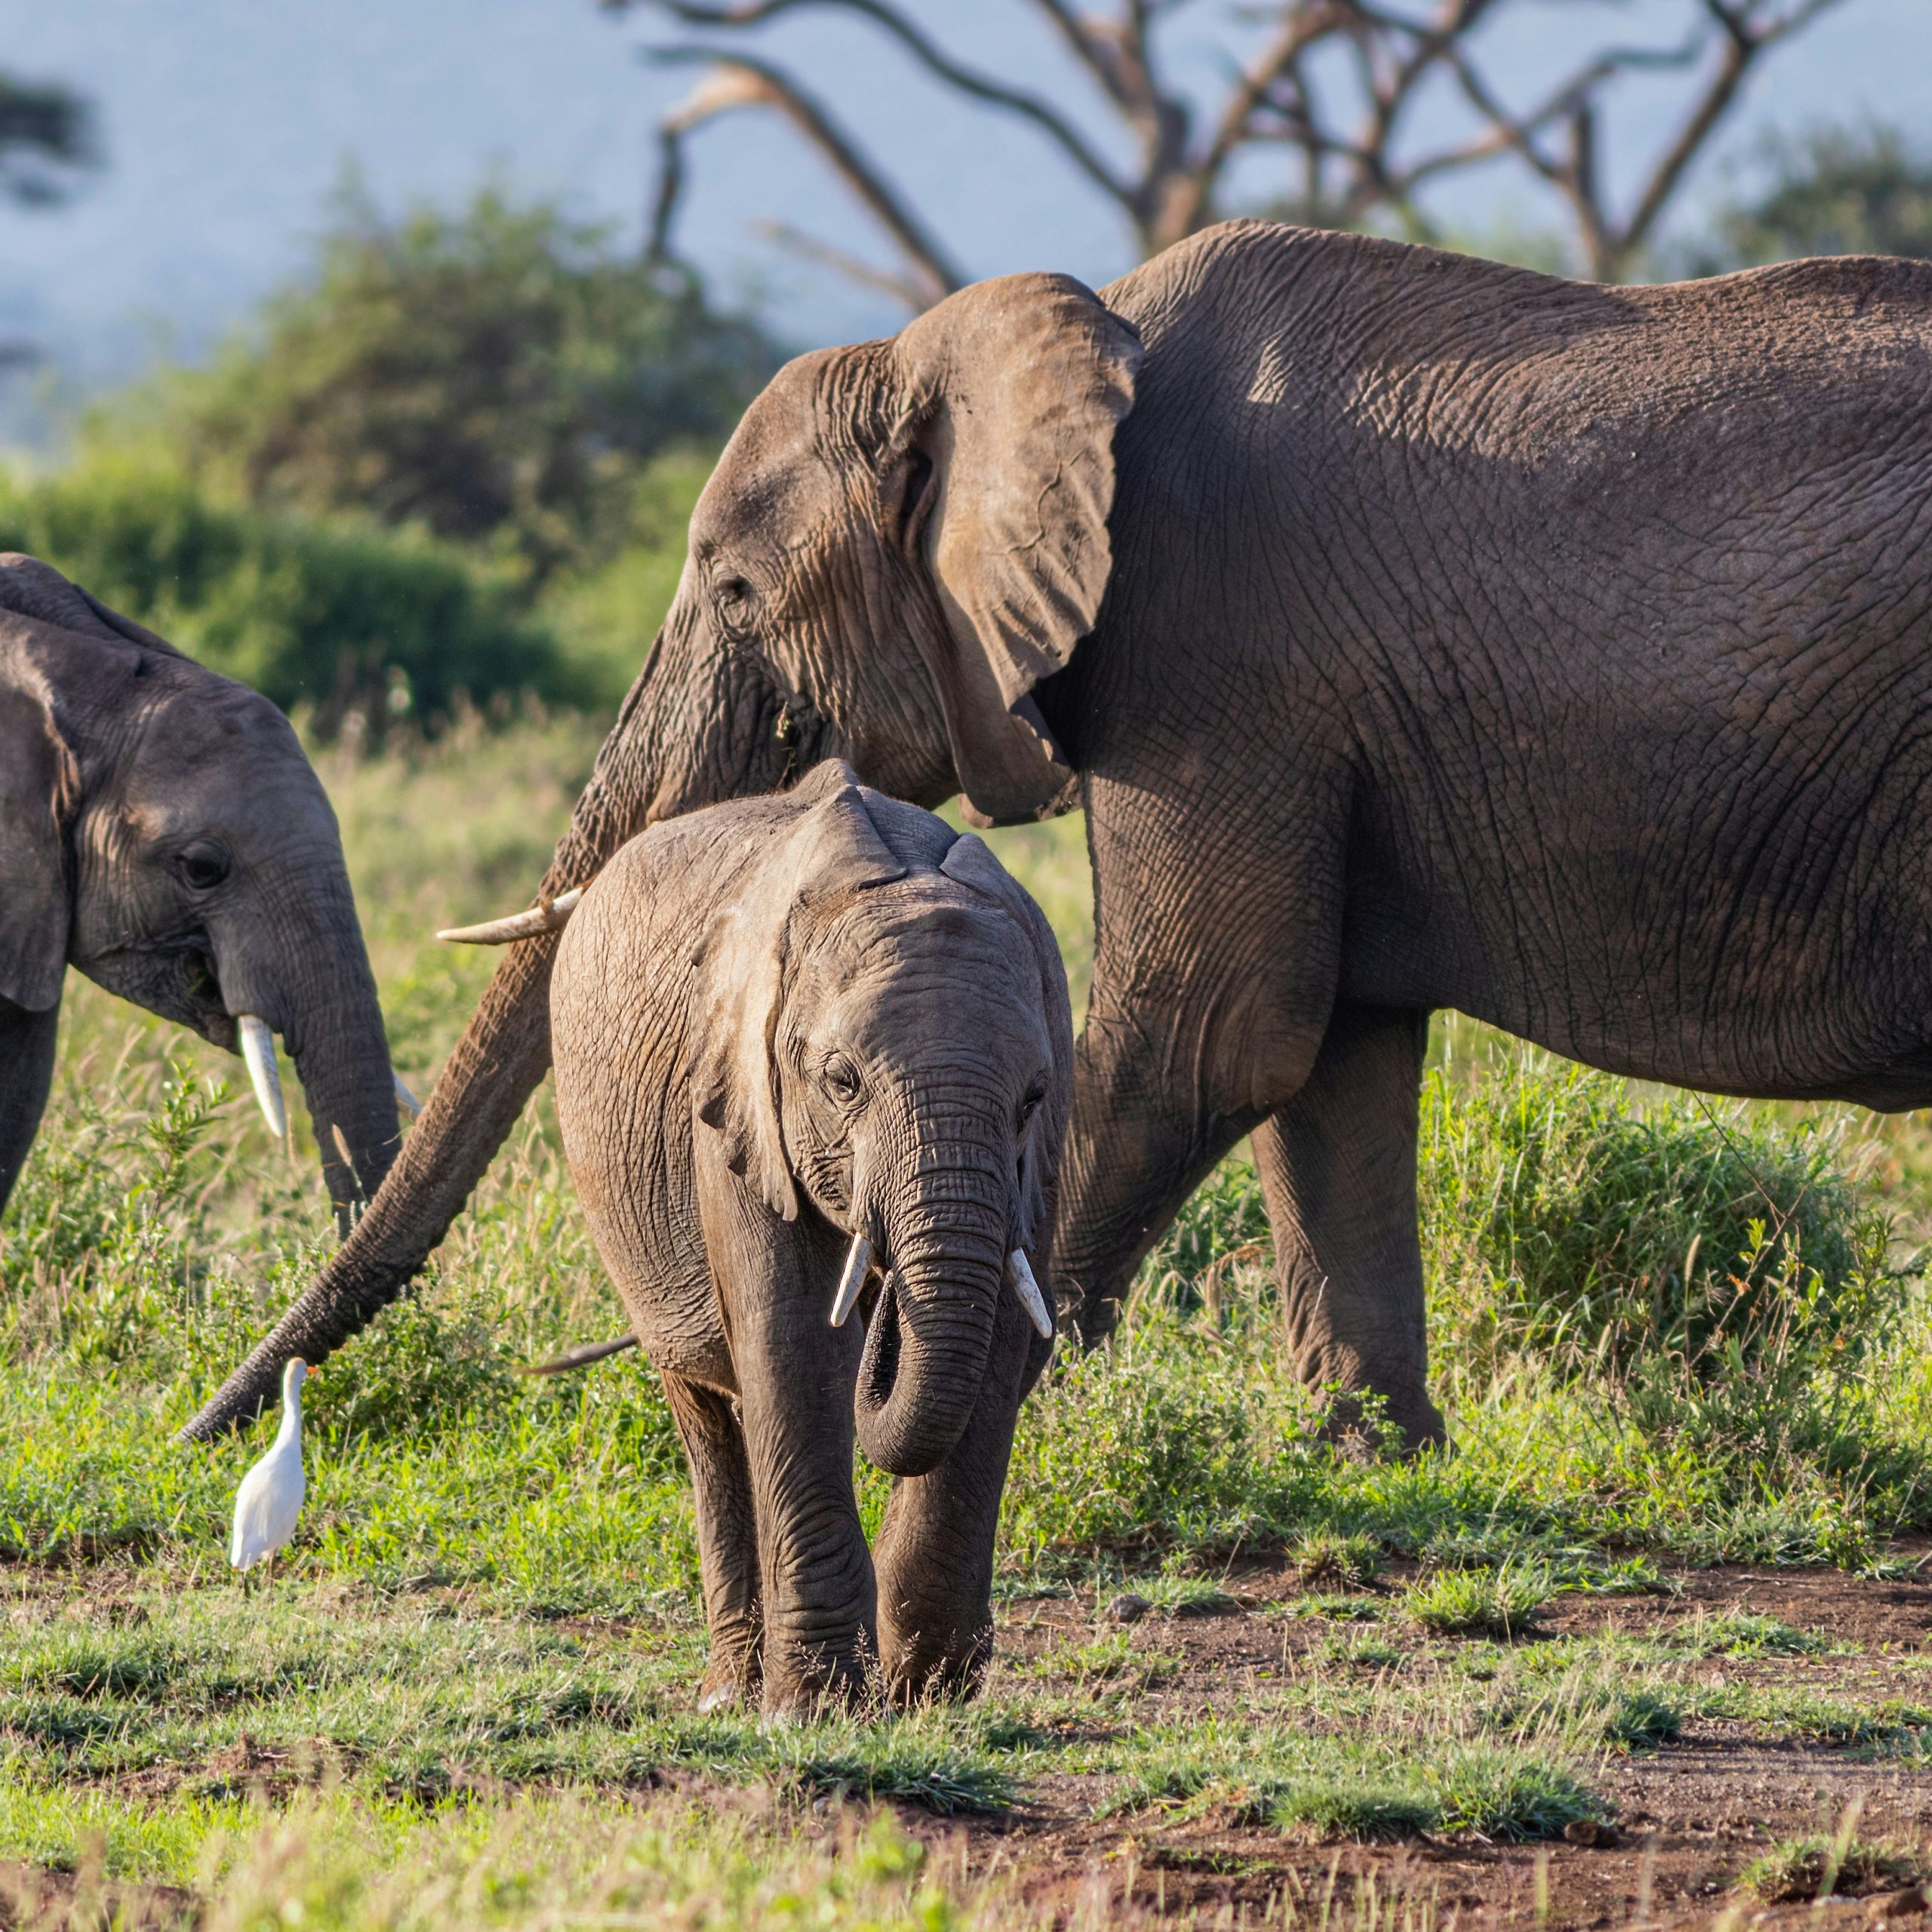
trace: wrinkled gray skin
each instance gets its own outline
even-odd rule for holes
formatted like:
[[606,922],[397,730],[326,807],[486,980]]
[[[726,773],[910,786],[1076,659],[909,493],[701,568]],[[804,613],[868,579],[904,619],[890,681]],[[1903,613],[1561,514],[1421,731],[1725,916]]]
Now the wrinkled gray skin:
[[[1237,223],[1203,232],[1094,296],[1062,278],[1023,275],[964,290],[885,342],[826,351],[789,365],[748,412],[699,505],[678,596],[545,882],[552,893],[583,881],[638,823],[783,781],[788,757],[838,751],[879,788],[930,804],[954,789],[999,820],[1084,803],[1097,894],[1096,977],[1081,1044],[1054,1250],[1085,1338],[1107,1333],[1137,1262],[1219,1155],[1254,1134],[1297,1362],[1310,1381],[1380,1393],[1411,1441],[1441,1434],[1427,1387],[1414,1174],[1417,1087],[1429,1011],[1453,1006],[1597,1066],[1699,1088],[1912,1107],[1932,1097],[1932,266],[1868,258],[1799,263],[1678,287],[1597,288],[1373,239]],[[455,1212],[543,1069],[548,940],[513,949],[383,1197],[299,1309],[300,1352],[313,1359],[398,1291]],[[273,1343],[206,1413],[210,1426],[253,1407],[291,1349]]]
[[[771,1712],[860,1694],[872,1660],[897,1699],[972,1688],[989,1654],[994,1534],[1017,1405],[1049,1354],[1003,1279],[1006,1255],[1026,1247],[1044,1272],[1044,1247],[1071,1075],[1072,1029],[1057,947],[1041,914],[978,840],[921,811],[857,789],[850,767],[830,761],[784,795],[724,805],[652,829],[621,848],[587,893],[561,942],[550,986],[558,1110],[571,1173],[598,1247],[675,1415],[693,1473],[712,1656],[700,1698],[706,1707],[758,1694]],[[873,1564],[860,1527],[852,1481],[855,1416],[860,1444],[896,1481]],[[827,1319],[852,1233],[866,1235],[878,1275],[842,1327]]]
[[[281,1035],[298,1070],[323,1149],[324,1176],[345,1228],[350,1203],[375,1194],[398,1145],[395,1094],[380,1014],[330,804],[286,718],[260,694],[203,669],[32,558],[0,555],[0,1206],[31,1148],[49,1091],[62,984],[69,964],[114,992],[235,1051],[235,1015],[254,1013]],[[340,1128],[354,1167],[337,1154],[331,1128]]]

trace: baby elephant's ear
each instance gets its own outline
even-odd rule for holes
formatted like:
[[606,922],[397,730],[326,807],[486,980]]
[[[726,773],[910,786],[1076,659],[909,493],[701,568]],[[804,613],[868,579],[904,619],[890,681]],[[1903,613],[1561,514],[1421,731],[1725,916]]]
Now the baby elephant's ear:
[[[1038,968],[1042,1006],[1054,1061],[1047,1103],[1044,1141],[1056,1161],[1070,1105],[1073,1044],[1069,998],[1057,940],[1035,902],[1001,865],[983,841],[970,832],[956,839],[941,863],[941,872],[1000,904],[1031,941]],[[1051,1174],[1036,1177],[1040,1183],[1051,1182]],[[1029,1220],[1038,1205],[1029,1203]]]
[[775,1042],[783,1002],[791,916],[803,903],[900,878],[906,869],[887,848],[871,821],[848,768],[819,767],[789,794],[801,807],[788,832],[775,829],[715,918],[700,955],[694,1007],[694,1096],[699,1120],[724,1136],[728,1165],[748,1180],[774,1213],[789,1222],[798,1214],[797,1194],[780,1125]]

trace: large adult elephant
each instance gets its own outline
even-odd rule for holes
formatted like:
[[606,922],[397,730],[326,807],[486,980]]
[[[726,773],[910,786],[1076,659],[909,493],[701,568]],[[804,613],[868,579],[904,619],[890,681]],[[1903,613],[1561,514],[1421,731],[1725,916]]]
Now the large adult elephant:
[[195,663],[32,558],[0,555],[0,1208],[31,1147],[49,1093],[63,983],[70,964],[110,990],[249,1057],[251,1072],[278,1130],[285,1126],[272,1036],[281,1033],[300,1074],[316,1128],[325,1180],[345,1226],[352,1203],[374,1195],[397,1149],[397,1086],[331,808],[288,721],[265,697]]
[[[1096,295],[1065,278],[1023,275],[966,289],[888,340],[812,354],[789,365],[748,412],[698,506],[679,592],[543,884],[546,896],[581,883],[635,827],[841,754],[876,786],[928,804],[961,790],[977,820],[1012,820],[1084,802],[1097,890],[1097,953],[1054,1249],[1081,1333],[1106,1334],[1137,1262],[1212,1162],[1253,1132],[1300,1367],[1311,1380],[1379,1392],[1412,1441],[1433,1439],[1414,1188],[1417,1096],[1429,1011],[1451,1006],[1600,1067],[1706,1089],[1909,1106],[1932,1101],[1932,266],[1874,258],[1808,262],[1666,288],[1593,287],[1382,241],[1238,223],[1198,235]],[[194,1426],[205,1433],[269,1396],[284,1355],[325,1355],[393,1295],[441,1235],[546,1067],[548,937],[513,946],[384,1191],[352,1238]]]

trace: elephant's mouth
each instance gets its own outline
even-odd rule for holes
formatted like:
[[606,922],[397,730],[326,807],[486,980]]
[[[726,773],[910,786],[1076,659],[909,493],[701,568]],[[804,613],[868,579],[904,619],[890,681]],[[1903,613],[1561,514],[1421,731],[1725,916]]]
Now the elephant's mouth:
[[233,1047],[233,1023],[223,1004],[212,943],[205,932],[196,932],[135,945],[111,948],[77,964],[85,974],[113,993],[191,1029],[217,1046]]

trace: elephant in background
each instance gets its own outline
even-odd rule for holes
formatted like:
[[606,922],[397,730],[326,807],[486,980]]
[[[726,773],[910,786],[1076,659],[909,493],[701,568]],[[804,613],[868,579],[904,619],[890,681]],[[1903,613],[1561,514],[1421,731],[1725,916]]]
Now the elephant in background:
[[285,1132],[272,1035],[281,1034],[297,1066],[314,1120],[328,1189],[346,1231],[351,1204],[374,1195],[398,1146],[397,1083],[331,806],[286,718],[259,694],[205,669],[32,558],[0,555],[0,1208],[29,1151],[49,1094],[64,974],[70,964],[108,989],[245,1056],[272,1129]]
[[[693,1472],[711,1654],[700,1698],[706,1709],[761,1690],[768,1712],[860,1693],[872,1660],[898,1700],[973,1687],[989,1654],[994,1537],[1017,1407],[1051,1352],[1053,1323],[1028,1258],[1044,1261],[1071,1076],[1072,1024],[1058,949],[1043,916],[978,838],[858,786],[851,767],[830,761],[779,796],[725,804],[649,829],[620,849],[571,915],[552,977],[558,1114],[572,1175],[598,1246],[666,1392]],[[852,1482],[854,1425],[860,1447],[895,1482],[873,1561],[861,1529]]]
[[1411,1443],[1443,1433],[1428,1386],[1414,1142],[1428,1014],[1447,1006],[1610,1071],[1720,1091],[1911,1107],[1932,1103],[1932,264],[1854,258],[1788,264],[1675,287],[1598,287],[1380,240],[1241,221],[1197,234],[1097,294],[1063,276],[1014,275],[961,291],[888,340],[820,351],[788,364],[746,412],[696,508],[680,589],[543,881],[425,1117],[366,1218],[191,1427],[205,1435],[272,1400],[282,1359],[325,1355],[396,1294],[442,1235],[548,1064],[551,902],[585,883],[639,826],[785,783],[800,766],[835,753],[883,791],[1000,822],[1084,804],[1096,891],[1096,951],[1053,1249],[1081,1337],[1108,1334],[1138,1262],[1216,1160],[1251,1133],[1273,1229],[1288,1338],[1308,1381],[1378,1395]]

